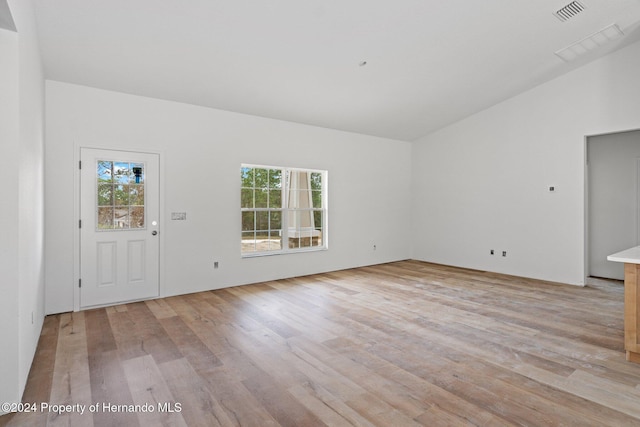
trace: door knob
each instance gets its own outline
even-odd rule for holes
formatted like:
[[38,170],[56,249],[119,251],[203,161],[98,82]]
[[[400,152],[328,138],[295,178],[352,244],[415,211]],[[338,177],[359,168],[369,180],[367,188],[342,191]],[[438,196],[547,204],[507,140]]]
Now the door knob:
[[151,234],[154,236],[158,234],[158,231],[154,230],[153,230]]

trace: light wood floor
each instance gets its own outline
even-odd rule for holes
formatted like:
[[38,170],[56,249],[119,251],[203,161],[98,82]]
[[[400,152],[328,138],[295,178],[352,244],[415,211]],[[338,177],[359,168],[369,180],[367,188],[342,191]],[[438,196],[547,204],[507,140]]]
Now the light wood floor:
[[[154,426],[158,425],[199,426],[445,426],[468,425],[493,426],[521,425],[538,426],[640,426],[640,365],[626,362],[623,350],[623,284],[599,281],[581,288],[417,262],[407,261],[363,268],[47,317],[24,397],[26,402],[75,404],[154,405],[156,412],[71,414],[36,413],[1,416],[0,424],[20,425]],[[157,403],[180,406],[180,412],[160,413]]]

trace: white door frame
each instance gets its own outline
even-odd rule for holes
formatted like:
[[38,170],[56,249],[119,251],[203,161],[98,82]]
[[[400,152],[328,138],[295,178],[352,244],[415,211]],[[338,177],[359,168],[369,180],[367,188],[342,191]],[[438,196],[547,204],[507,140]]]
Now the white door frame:
[[164,151],[160,150],[130,147],[115,146],[85,145],[74,143],[74,160],[73,164],[74,174],[74,197],[73,204],[74,208],[73,227],[74,233],[73,237],[74,253],[74,270],[73,274],[74,278],[72,285],[73,289],[73,307],[75,312],[80,311],[80,290],[79,283],[81,276],[81,250],[80,243],[81,237],[79,225],[81,209],[80,200],[80,194],[81,176],[79,167],[81,156],[81,149],[88,149],[111,150],[156,154],[159,156],[159,219],[161,227],[159,234],[159,294],[158,298],[165,296],[165,273],[164,269],[165,261],[164,240],[165,220],[165,208],[164,195],[165,183],[164,172],[165,168],[164,159]]

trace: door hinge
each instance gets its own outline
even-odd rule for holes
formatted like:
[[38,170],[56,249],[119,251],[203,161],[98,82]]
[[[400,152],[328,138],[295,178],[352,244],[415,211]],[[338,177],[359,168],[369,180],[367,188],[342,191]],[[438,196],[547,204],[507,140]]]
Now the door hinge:
[[81,283],[82,279],[79,279],[79,288],[81,288]]
[[80,161],[79,161],[79,168],[80,170],[82,166],[82,162]]
[[79,223],[79,228],[83,227],[82,226],[82,221],[80,218]]

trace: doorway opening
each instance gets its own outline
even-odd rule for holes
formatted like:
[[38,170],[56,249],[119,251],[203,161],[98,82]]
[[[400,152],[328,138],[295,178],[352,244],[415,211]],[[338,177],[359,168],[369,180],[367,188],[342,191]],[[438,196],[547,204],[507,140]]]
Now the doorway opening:
[[635,130],[587,137],[586,142],[586,243],[586,277],[590,277],[617,280],[624,280],[624,271],[623,264],[607,261],[606,256],[640,244],[640,130]]

